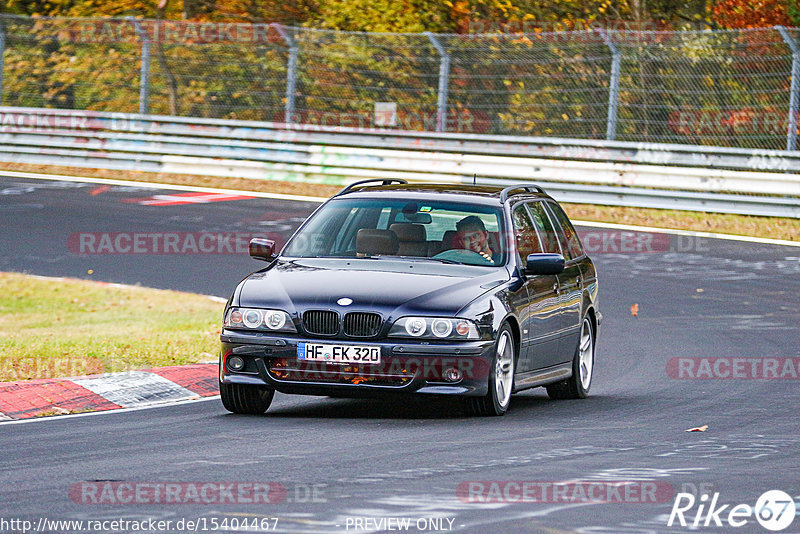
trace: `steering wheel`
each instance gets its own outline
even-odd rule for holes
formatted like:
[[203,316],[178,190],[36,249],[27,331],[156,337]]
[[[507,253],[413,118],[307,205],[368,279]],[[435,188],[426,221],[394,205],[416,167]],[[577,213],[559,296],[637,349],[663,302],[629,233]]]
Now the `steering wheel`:
[[490,259],[486,258],[482,255],[473,251],[464,249],[450,249],[432,256],[433,259],[440,259],[459,262],[460,263],[475,265],[494,265],[494,262]]

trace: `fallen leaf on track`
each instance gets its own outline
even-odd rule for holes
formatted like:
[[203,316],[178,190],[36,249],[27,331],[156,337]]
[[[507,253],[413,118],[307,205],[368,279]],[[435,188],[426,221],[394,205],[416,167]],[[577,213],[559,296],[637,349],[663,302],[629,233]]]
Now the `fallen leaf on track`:
[[90,191],[90,195],[95,196],[99,194],[103,193],[111,189],[111,186],[107,185],[103,185],[103,186],[98,187]]

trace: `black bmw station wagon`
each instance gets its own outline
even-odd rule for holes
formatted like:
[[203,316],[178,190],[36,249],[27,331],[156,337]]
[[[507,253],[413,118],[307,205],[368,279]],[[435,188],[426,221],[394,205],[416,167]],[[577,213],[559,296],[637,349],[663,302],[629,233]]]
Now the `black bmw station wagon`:
[[393,180],[365,180],[351,185],[320,206],[278,252],[270,239],[252,239],[249,254],[269,264],[241,281],[225,307],[219,374],[221,401],[233,413],[264,413],[276,393],[340,396],[387,395],[461,395],[470,413],[477,415],[503,415],[508,409],[512,393],[543,385],[552,399],[586,398],[592,382],[595,359],[595,342],[601,315],[597,309],[598,283],[595,268],[562,208],[539,187],[527,184],[505,188],[461,185],[422,185]]

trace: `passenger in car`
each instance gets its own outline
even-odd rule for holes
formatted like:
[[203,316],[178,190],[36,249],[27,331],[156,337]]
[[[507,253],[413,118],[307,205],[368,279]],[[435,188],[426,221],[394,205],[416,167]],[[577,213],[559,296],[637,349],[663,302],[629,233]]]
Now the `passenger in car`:
[[489,245],[489,233],[486,229],[483,220],[477,216],[471,215],[460,220],[456,226],[457,231],[453,239],[453,248],[462,248],[479,254],[489,261],[493,261],[493,257],[494,253]]

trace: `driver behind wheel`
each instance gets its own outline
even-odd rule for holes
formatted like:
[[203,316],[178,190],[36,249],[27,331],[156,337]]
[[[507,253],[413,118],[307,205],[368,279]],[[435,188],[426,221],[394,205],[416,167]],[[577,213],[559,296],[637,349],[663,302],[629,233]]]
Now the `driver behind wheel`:
[[486,229],[484,223],[480,217],[474,215],[470,215],[459,221],[456,226],[457,232],[453,239],[453,248],[462,248],[479,254],[489,261],[493,261],[493,257],[494,253],[488,243],[489,233]]

